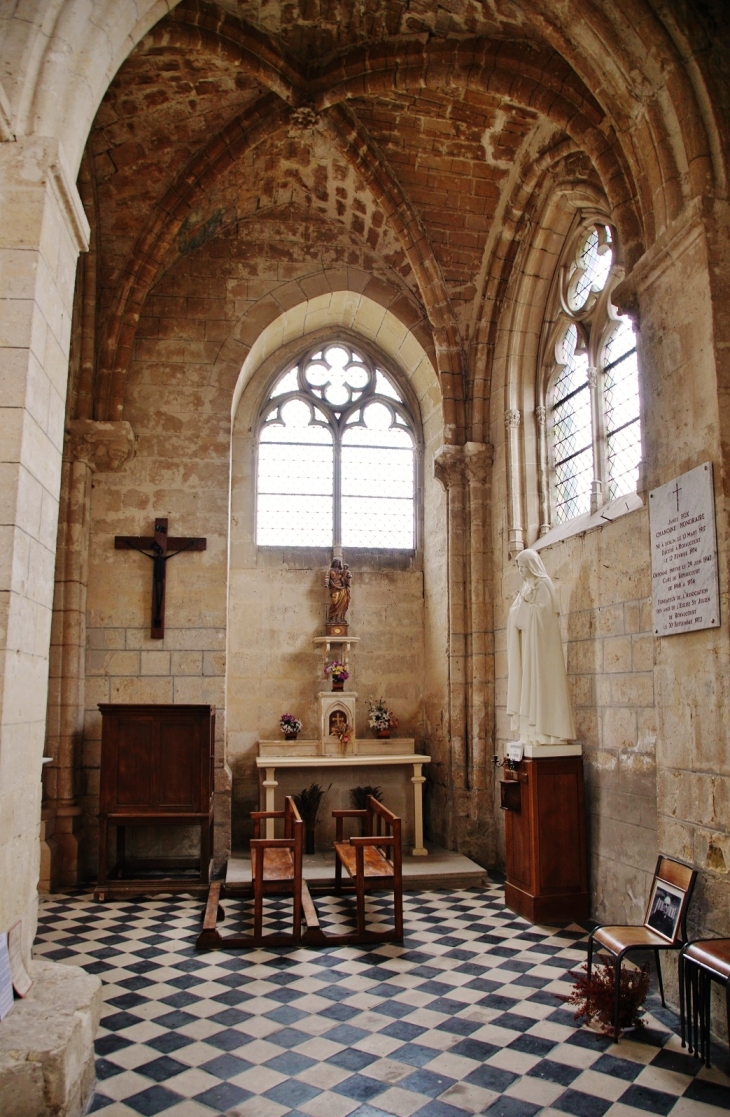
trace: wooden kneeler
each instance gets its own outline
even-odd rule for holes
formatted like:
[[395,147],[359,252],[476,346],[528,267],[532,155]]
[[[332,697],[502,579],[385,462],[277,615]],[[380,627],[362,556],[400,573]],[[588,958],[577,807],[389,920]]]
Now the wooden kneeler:
[[[371,796],[366,810],[336,810],[332,812],[336,821],[335,860],[335,893],[342,893],[342,872],[343,866],[354,886],[356,897],[356,929],[342,934],[326,934],[316,925],[308,923],[302,938],[303,944],[312,946],[389,941],[402,942],[403,935],[401,820]],[[393,890],[394,926],[383,931],[368,930],[366,926],[365,894],[368,890]],[[366,821],[366,835],[343,840],[344,818],[357,818]]]
[[[316,912],[302,875],[303,823],[292,797],[286,796],[284,811],[252,812],[251,817],[254,823],[254,835],[251,841],[252,883],[250,891],[254,902],[253,934],[222,935],[217,929],[218,919],[224,916],[220,901],[228,895],[242,895],[240,887],[227,890],[224,881],[213,881],[209,891],[202,930],[196,942],[196,950],[234,947],[297,945],[302,941],[302,913],[308,928],[313,922],[318,926]],[[263,933],[263,895],[292,893],[292,932],[279,932]],[[261,838],[261,822],[265,820],[284,818],[284,838],[278,839]]]

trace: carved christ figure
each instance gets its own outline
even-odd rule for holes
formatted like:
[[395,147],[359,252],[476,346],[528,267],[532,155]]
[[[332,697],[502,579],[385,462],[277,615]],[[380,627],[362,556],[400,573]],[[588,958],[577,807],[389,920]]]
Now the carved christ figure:
[[523,584],[510,609],[507,622],[508,678],[507,712],[511,719],[512,732],[527,744],[552,744],[575,739],[575,731],[567,683],[559,621],[559,611],[554,586],[537,552],[527,548],[516,557]]
[[334,558],[328,573],[328,579],[326,583],[330,596],[327,619],[329,624],[345,623],[346,614],[350,603],[350,588],[352,577],[348,564],[343,565],[340,559]]

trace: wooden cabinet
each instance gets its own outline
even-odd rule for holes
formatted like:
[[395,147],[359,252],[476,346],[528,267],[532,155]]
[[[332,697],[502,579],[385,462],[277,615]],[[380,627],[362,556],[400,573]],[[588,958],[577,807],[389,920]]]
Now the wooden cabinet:
[[[99,829],[99,875],[95,897],[166,891],[205,891],[208,885],[212,840],[213,813],[214,711],[209,705],[147,705],[101,704],[102,730]],[[196,858],[128,858],[126,852],[126,831],[129,826],[194,826],[200,829],[200,856]],[[108,865],[110,826],[116,829],[116,860],[112,867]]]
[[583,763],[579,755],[557,758],[527,759],[520,762],[516,784],[507,780],[502,782],[502,804],[505,811],[507,877],[504,900],[512,910],[533,922],[563,922],[586,919],[589,915]]

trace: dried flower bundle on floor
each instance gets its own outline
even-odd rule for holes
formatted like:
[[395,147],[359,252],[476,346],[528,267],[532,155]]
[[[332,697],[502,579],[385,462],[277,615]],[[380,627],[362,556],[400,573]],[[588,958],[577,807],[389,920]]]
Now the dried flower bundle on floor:
[[[569,975],[575,982],[570,994],[557,994],[558,998],[565,1003],[576,1007],[574,1020],[592,1021],[606,1034],[612,1033],[614,1026],[615,992],[615,971],[611,964],[596,963],[589,978],[585,964],[580,972],[573,971]],[[636,968],[630,968],[624,963],[621,970],[618,1025],[620,1030],[643,1026],[643,1005],[649,990],[649,964]]]

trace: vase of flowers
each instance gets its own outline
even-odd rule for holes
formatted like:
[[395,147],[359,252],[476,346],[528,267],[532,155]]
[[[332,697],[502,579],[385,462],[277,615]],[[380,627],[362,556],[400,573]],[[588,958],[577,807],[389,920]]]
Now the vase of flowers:
[[376,702],[370,697],[369,702],[368,725],[375,731],[375,735],[379,738],[390,738],[391,729],[396,729],[399,723],[397,718],[393,713],[386,705],[382,696]]
[[298,735],[302,728],[302,722],[292,714],[288,713],[283,713],[280,719],[280,729],[284,735],[285,740],[296,740]]
[[349,672],[344,664],[338,661],[331,661],[326,664],[324,670],[325,677],[331,677],[333,691],[342,691],[344,688],[344,683],[349,677]]

